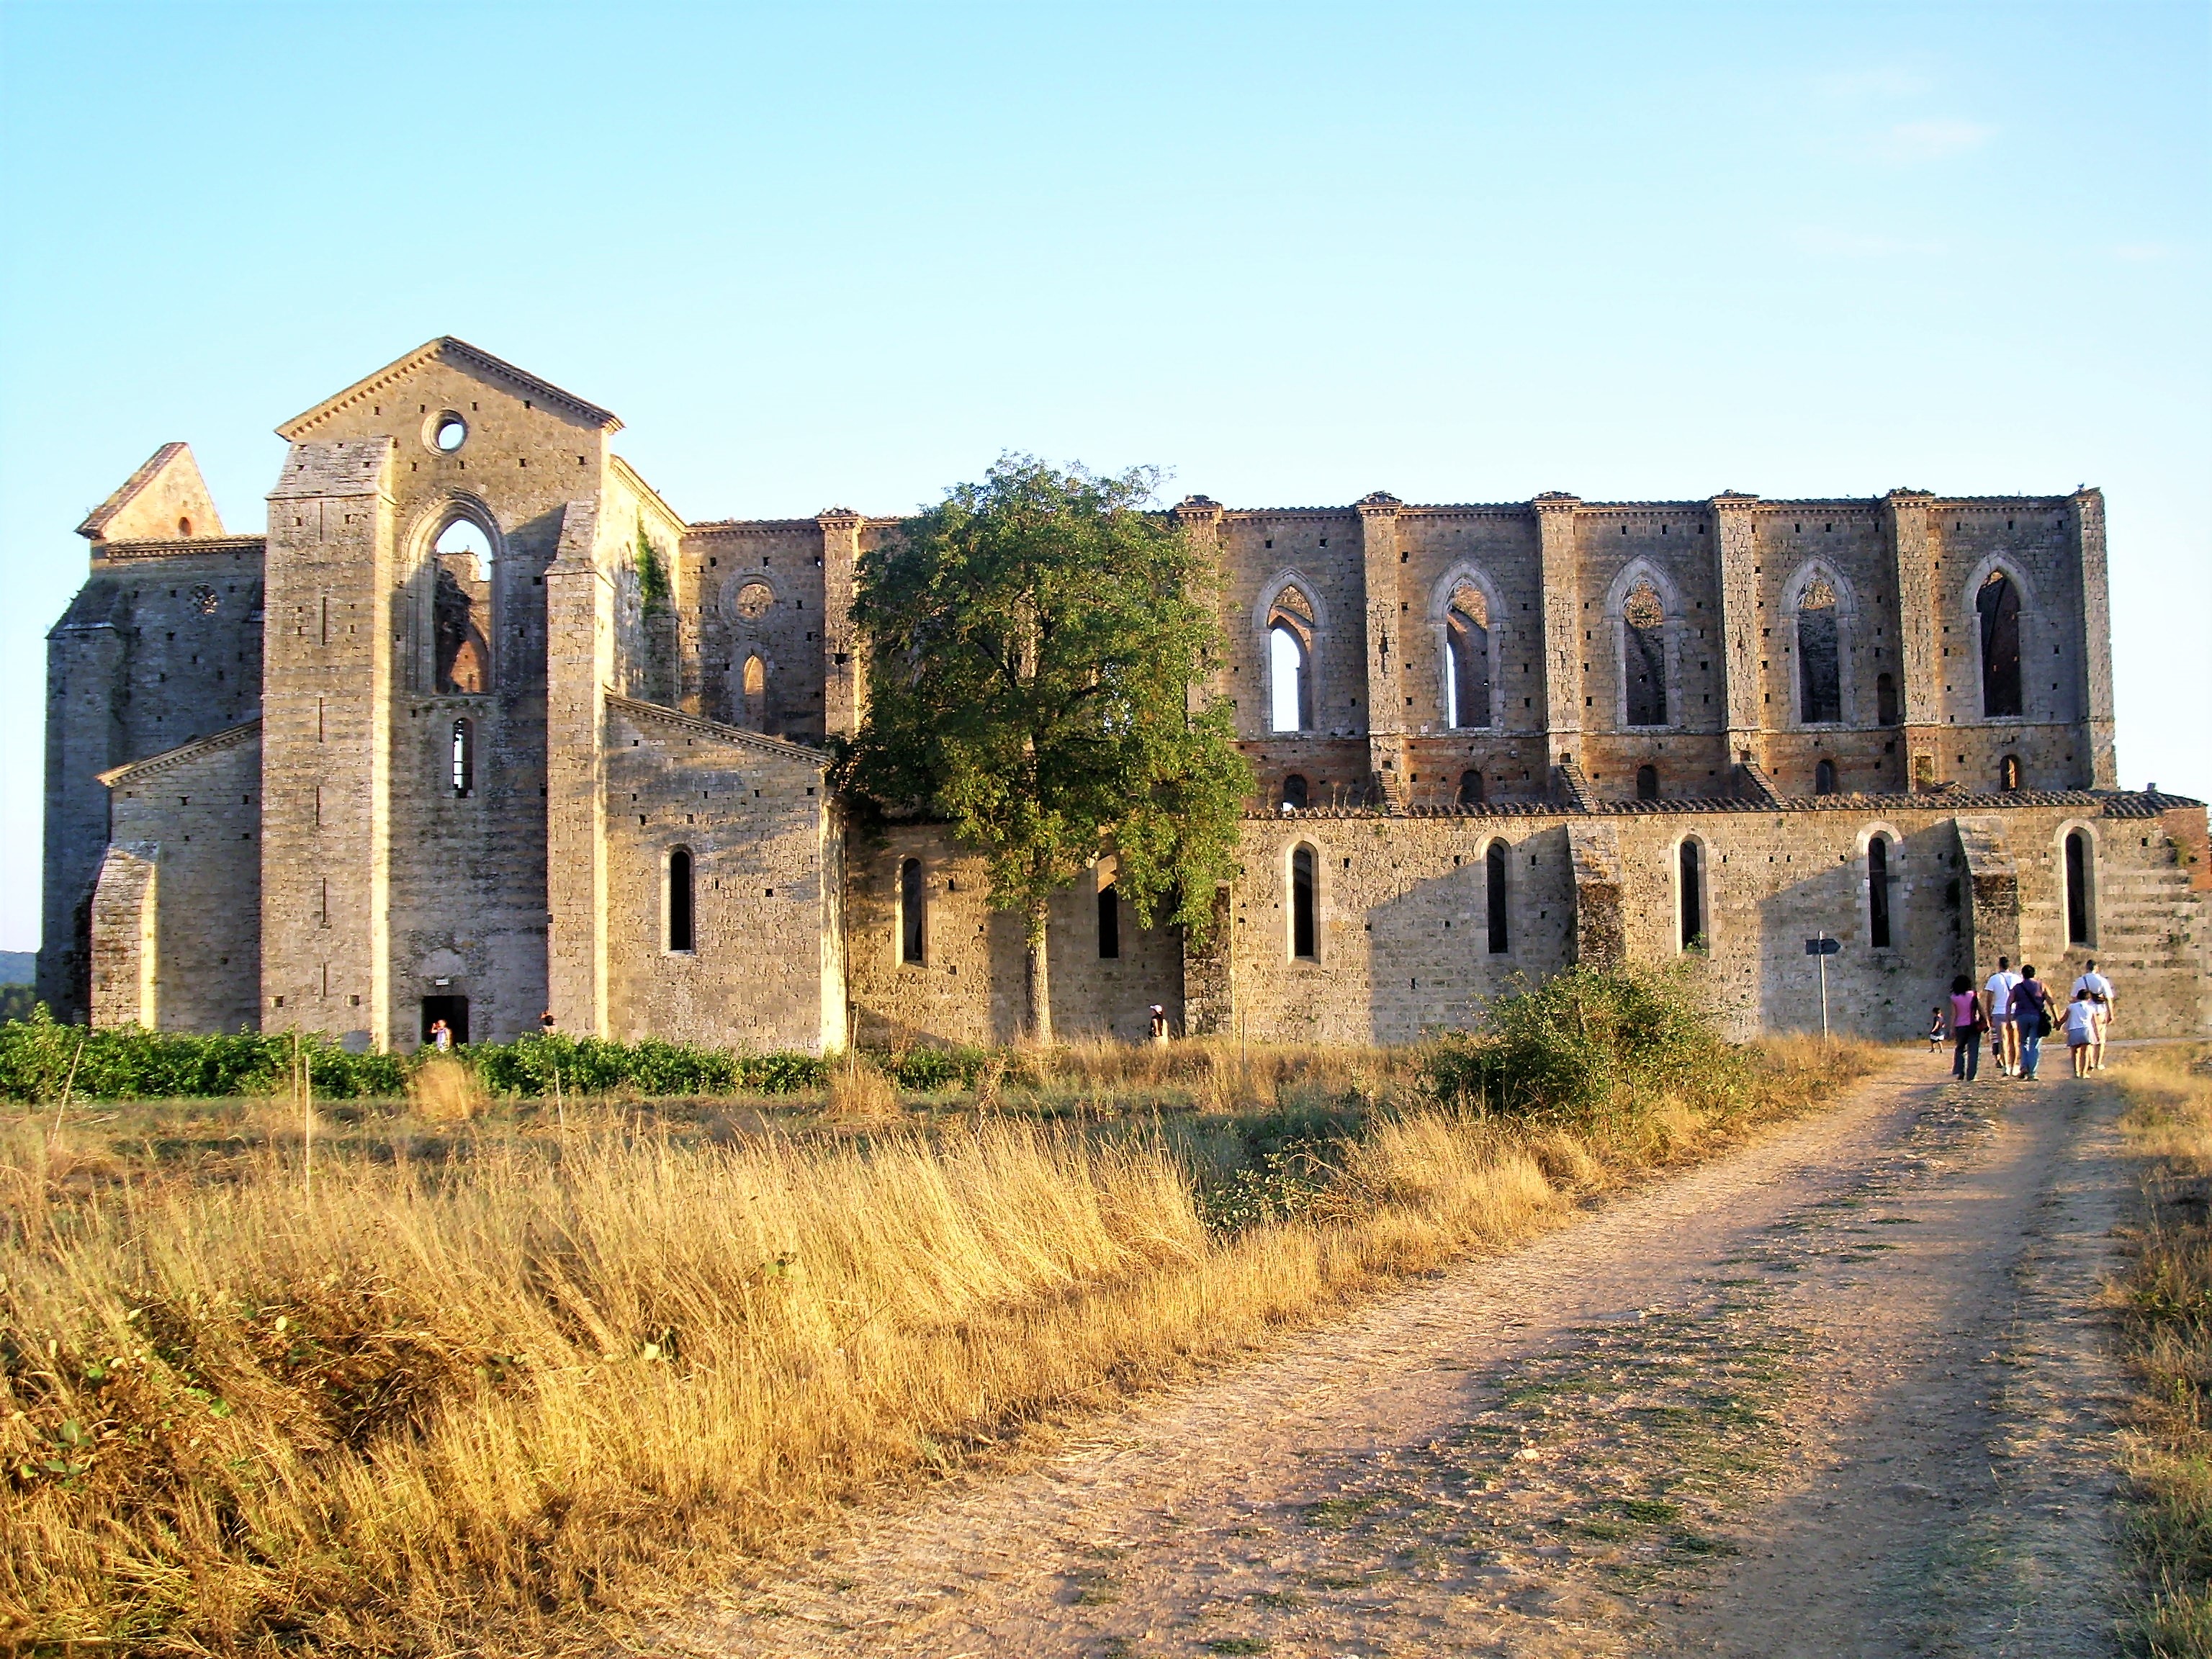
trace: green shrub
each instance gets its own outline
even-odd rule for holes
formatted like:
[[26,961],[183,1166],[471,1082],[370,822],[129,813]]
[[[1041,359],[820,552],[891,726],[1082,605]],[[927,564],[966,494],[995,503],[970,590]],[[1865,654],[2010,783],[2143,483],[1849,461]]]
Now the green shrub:
[[1576,967],[1490,1003],[1476,1035],[1439,1040],[1422,1060],[1422,1083],[1436,1098],[1510,1115],[1591,1127],[1635,1107],[1638,1097],[1668,1091],[1708,1102],[1727,1096],[1741,1065],[1692,984],[1682,974]]

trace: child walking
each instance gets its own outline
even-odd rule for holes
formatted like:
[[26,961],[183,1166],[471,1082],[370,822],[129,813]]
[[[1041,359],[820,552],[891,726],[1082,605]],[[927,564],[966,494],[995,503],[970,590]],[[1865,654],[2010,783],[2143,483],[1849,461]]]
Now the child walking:
[[2075,1078],[2085,1077],[2090,1069],[2099,1021],[2097,1007],[2089,991],[2077,988],[2065,1011],[2064,1029]]

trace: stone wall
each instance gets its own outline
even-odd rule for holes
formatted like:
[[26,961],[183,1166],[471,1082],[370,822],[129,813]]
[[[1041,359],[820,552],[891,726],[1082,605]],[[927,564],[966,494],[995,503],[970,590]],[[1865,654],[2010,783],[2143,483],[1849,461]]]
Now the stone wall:
[[95,1025],[136,1024],[172,1032],[258,1030],[261,913],[260,896],[261,759],[258,722],[248,722],[154,759],[106,774],[113,797],[114,836],[105,861],[94,908]]
[[[843,1044],[845,1006],[833,944],[842,928],[836,842],[842,833],[827,796],[821,757],[804,749],[627,699],[611,700],[607,714],[607,848],[608,1035],[629,1041],[647,1036],[755,1048],[797,1048],[816,1052]],[[670,859],[680,848],[692,860],[693,937],[690,949],[674,949],[671,935]]]

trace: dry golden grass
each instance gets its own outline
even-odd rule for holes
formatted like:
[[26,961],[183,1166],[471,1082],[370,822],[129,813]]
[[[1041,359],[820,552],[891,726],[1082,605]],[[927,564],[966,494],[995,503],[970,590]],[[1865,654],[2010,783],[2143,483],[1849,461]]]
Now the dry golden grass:
[[2136,1380],[2136,1427],[2130,1437],[2130,1467],[2138,1500],[2130,1536],[2146,1586],[2135,1632],[2142,1650],[2162,1659],[2212,1655],[2212,1428],[2205,1401],[2212,1388],[2212,1224],[2208,1224],[2208,1200],[2212,1200],[2212,1048],[2182,1045],[2118,1054],[2113,1074],[2130,1101],[2121,1127],[2130,1149],[2144,1160],[2142,1215],[2136,1255],[2120,1290],[2125,1357]]
[[886,1121],[895,1118],[902,1109],[898,1090],[880,1069],[858,1051],[848,1051],[830,1070],[826,1114],[831,1121],[856,1123]]
[[[320,1153],[310,1197],[289,1148],[272,1140],[206,1179],[181,1179],[102,1149],[98,1121],[57,1140],[42,1118],[0,1126],[0,1193],[9,1203],[0,1308],[0,1449],[10,1486],[0,1517],[0,1643],[105,1641],[181,1654],[298,1643],[345,1652],[515,1651],[545,1646],[585,1616],[712,1575],[730,1551],[774,1548],[868,1489],[923,1476],[1312,1318],[1387,1280],[1556,1225],[1580,1198],[1656,1163],[1694,1156],[1869,1069],[1873,1049],[1839,1044],[1811,1066],[1784,1054],[1724,1115],[1655,1103],[1608,1143],[1441,1110],[1381,1111],[1335,1152],[1341,1170],[1296,1220],[1223,1231],[1206,1225],[1188,1149],[1161,1131],[1053,1127],[987,1111],[939,1137],[886,1120],[875,1086],[855,1079],[866,1138],[742,1135],[728,1145],[622,1133],[603,1112],[557,1146],[470,1127],[469,1155],[428,1162]],[[1242,1058],[1201,1048],[1209,1097],[1279,1107],[1300,1090],[1370,1099],[1403,1073],[1400,1057]],[[1107,1059],[1073,1060],[1060,1081],[1107,1089]],[[1146,1050],[1121,1072],[1166,1082],[1177,1061]]]
[[428,1122],[443,1123],[463,1121],[480,1115],[489,1105],[488,1096],[468,1067],[459,1060],[450,1057],[434,1057],[423,1061],[409,1078],[408,1097],[416,1113]]

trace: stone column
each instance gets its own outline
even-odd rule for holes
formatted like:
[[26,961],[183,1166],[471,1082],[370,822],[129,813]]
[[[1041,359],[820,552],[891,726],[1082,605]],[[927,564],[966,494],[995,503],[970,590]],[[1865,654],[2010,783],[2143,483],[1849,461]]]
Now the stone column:
[[823,630],[825,735],[852,737],[857,733],[866,713],[866,689],[865,646],[852,619],[863,516],[847,508],[835,507],[817,515],[822,535],[824,615]]
[[1547,763],[1579,766],[1584,722],[1580,568],[1575,523],[1578,498],[1561,492],[1546,492],[1531,503],[1537,520],[1542,608],[1541,628],[1542,707]]
[[607,884],[604,738],[605,695],[614,672],[613,574],[597,557],[598,512],[592,501],[572,501],[565,506],[558,550],[545,574],[547,615],[547,844],[549,996],[559,1030],[577,1036],[608,1034],[606,921]]
[[[1176,507],[1174,514],[1188,537],[1194,554],[1218,580],[1220,576],[1221,535],[1224,509],[1209,497],[1193,494]],[[1228,695],[1226,661],[1218,659],[1190,685],[1187,697],[1187,707],[1194,714],[1212,697]],[[1237,623],[1225,614],[1219,618],[1224,637],[1232,637]],[[1228,599],[1224,583],[1216,595],[1224,605]]]
[[1942,600],[1936,579],[1929,511],[1934,498],[1924,492],[1898,489],[1883,499],[1883,515],[1898,601],[1898,685],[1901,746],[1896,784],[1911,789],[1930,788],[1943,776],[1940,757],[1944,718],[1940,646]]
[[89,583],[48,636],[44,840],[43,929],[37,971],[37,991],[58,1019],[73,1022],[88,1017],[90,961],[84,929],[109,830],[109,794],[98,775],[129,757],[120,711],[129,706],[126,666],[129,653],[116,617],[128,615],[125,591],[107,582]]
[[314,1030],[380,1048],[389,1044],[390,789],[392,641],[404,605],[394,579],[394,513],[389,480],[394,441],[380,438],[294,445],[269,503],[265,572],[262,775],[262,1029]]
[[136,1025],[158,1030],[157,927],[158,847],[143,843],[116,843],[106,849],[92,900],[92,970],[88,1024],[101,1029]]
[[1716,568],[1716,589],[1719,596],[1723,726],[1728,761],[1733,765],[1764,767],[1764,678],[1760,671],[1759,580],[1753,512],[1757,496],[1725,491],[1708,502]]
[[1401,690],[1404,629],[1401,626],[1397,514],[1401,502],[1386,492],[1376,491],[1357,502],[1361,527],[1365,602],[1366,702],[1370,771],[1390,807],[1402,806],[1407,798],[1405,700]]
[[2069,783],[2075,787],[2108,789],[2118,788],[2112,665],[2110,603],[2107,577],[2105,506],[2100,489],[2084,487],[2071,497],[2072,529],[2079,565],[2082,635],[2080,741],[2087,749]]

